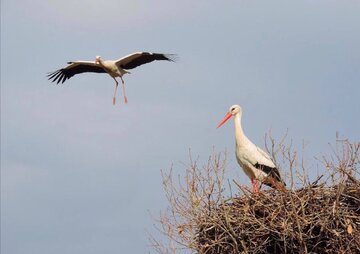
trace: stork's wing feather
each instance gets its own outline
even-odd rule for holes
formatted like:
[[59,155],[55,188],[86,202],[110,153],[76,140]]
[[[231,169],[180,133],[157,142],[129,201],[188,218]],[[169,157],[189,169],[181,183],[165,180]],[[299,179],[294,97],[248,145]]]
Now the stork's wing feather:
[[257,147],[256,147],[258,152],[268,160],[272,162],[273,162],[269,154],[262,150],[261,148]]
[[253,166],[256,168],[264,172],[270,177],[274,178],[276,181],[284,183],[283,182],[281,178],[280,174],[277,168],[275,167],[271,167],[264,165],[262,165],[258,163],[257,163]]
[[146,52],[136,52],[117,60],[116,62],[117,66],[123,69],[132,69],[144,64],[157,60],[163,60],[175,62],[175,55],[169,54],[154,53]]
[[48,74],[47,76],[49,80],[53,81],[51,82],[63,83],[68,79],[77,74],[88,72],[102,73],[106,73],[106,72],[101,66],[90,61],[75,61],[73,62],[68,62],[68,64],[70,64],[63,68]]
[[[254,167],[262,171],[268,175],[268,177],[285,185],[285,184],[281,178],[280,174],[269,154],[264,151],[260,148],[256,146],[255,145],[256,149],[253,154],[256,154],[255,158],[256,162],[252,163]],[[272,187],[272,181],[265,181],[264,183]]]

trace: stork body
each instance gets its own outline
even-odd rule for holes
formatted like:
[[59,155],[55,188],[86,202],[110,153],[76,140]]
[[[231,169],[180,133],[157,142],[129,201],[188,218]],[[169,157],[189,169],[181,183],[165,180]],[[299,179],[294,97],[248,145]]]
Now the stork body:
[[252,187],[254,192],[258,192],[260,188],[259,181],[269,186],[277,189],[281,191],[286,191],[285,184],[282,180],[279,172],[274,163],[268,154],[264,151],[258,147],[248,139],[244,133],[242,128],[241,121],[242,111],[240,106],[236,105],[230,107],[229,112],[225,116],[221,122],[219,123],[218,128],[228,120],[232,116],[234,116],[235,131],[236,149],[236,157],[239,164],[242,168],[247,176],[251,179]]
[[100,56],[96,56],[95,62],[89,61],[76,61],[68,62],[67,66],[52,73],[48,74],[48,77],[52,82],[63,83],[68,79],[77,74],[87,72],[104,73],[108,73],[115,81],[116,85],[114,94],[113,99],[113,104],[115,104],[116,98],[116,93],[118,85],[118,80],[117,82],[116,77],[120,77],[122,82],[125,104],[128,101],[126,96],[123,75],[131,73],[127,69],[132,69],[144,64],[157,60],[175,61],[172,57],[175,55],[169,55],[158,53],[140,52],[136,52],[131,54],[117,60],[102,60]]

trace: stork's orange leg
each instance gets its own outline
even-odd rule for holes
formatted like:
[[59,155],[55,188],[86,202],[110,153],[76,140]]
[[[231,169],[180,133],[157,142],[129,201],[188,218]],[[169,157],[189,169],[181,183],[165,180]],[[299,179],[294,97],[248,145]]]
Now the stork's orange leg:
[[124,81],[122,77],[120,75],[120,77],[122,81],[122,85],[124,96],[124,100],[126,104],[128,101],[125,90]]
[[114,79],[116,83],[116,85],[113,98],[113,105],[115,105],[116,101],[116,94],[118,86],[118,82],[114,77]]
[[254,192],[255,192],[255,188],[254,179],[253,178],[249,179],[251,180],[252,190]]
[[256,179],[251,178],[252,190],[254,193],[258,193],[260,188],[259,187],[259,181]]

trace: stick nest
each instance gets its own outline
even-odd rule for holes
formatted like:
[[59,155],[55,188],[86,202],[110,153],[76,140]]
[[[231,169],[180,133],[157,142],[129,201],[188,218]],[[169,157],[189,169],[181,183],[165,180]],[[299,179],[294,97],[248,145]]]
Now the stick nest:
[[252,193],[247,186],[237,184],[236,179],[229,179],[226,170],[228,165],[226,153],[214,153],[205,165],[199,166],[197,159],[193,160],[190,155],[190,164],[185,164],[186,170],[181,169],[182,175],[175,175],[173,169],[162,174],[164,189],[169,204],[167,209],[160,214],[157,229],[165,236],[165,240],[159,240],[154,237],[150,238],[153,246],[158,253],[164,254],[187,253],[212,254],[265,253],[313,254],[328,253],[360,253],[360,142],[337,141],[332,154],[319,160],[321,164],[320,168],[323,174],[314,181],[309,181],[309,170],[304,162],[292,148],[281,143],[277,147],[271,139],[272,148],[268,150],[274,160],[282,161],[278,167],[287,173],[288,191],[284,193],[271,189],[264,189],[257,193]]
[[217,209],[208,213],[199,224],[198,237],[199,253],[213,254],[217,253],[360,253],[360,185],[357,180],[352,179],[328,188],[325,184],[318,185],[314,184],[302,189],[282,194],[274,190],[263,191],[258,194],[245,195],[229,199]]

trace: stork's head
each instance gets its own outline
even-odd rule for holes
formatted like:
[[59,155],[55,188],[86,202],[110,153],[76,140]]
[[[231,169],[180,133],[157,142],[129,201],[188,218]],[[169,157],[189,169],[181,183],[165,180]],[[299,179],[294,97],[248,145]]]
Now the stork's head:
[[242,111],[240,106],[238,105],[234,105],[230,107],[228,112],[221,121],[218,125],[217,128],[218,128],[225,123],[228,119],[237,114],[241,114]]
[[101,57],[100,56],[96,56],[95,62],[96,64],[100,64],[101,61]]

